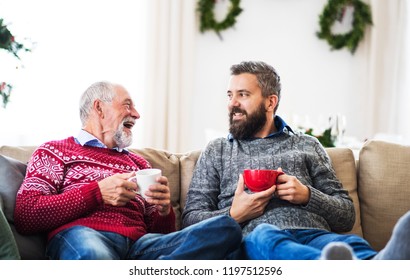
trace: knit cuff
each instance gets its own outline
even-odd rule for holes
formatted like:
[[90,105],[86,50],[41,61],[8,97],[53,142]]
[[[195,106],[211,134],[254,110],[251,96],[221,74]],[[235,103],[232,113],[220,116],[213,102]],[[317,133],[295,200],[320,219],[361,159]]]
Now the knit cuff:
[[306,206],[303,206],[301,207],[305,207],[309,210],[313,210],[314,213],[318,213],[322,207],[321,206],[323,200],[320,198],[323,194],[318,190],[310,186],[308,186],[308,187],[310,191],[310,198]]
[[100,189],[98,185],[98,182],[95,181],[88,184],[82,187],[81,190],[84,200],[87,206],[92,208],[102,204],[104,202],[103,201]]
[[160,226],[161,224],[161,228],[168,229],[167,232],[172,232],[176,230],[175,223],[176,219],[174,211],[172,205],[170,208],[170,213],[166,216],[162,216],[158,213],[157,212],[157,218],[156,216],[157,222]]

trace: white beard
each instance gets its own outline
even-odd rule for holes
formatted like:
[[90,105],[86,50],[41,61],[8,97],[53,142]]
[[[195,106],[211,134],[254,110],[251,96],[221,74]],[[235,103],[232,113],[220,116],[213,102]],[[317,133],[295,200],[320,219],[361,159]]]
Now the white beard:
[[131,145],[132,143],[132,133],[129,134],[129,135],[124,131],[124,127],[123,123],[125,122],[122,122],[119,126],[114,135],[114,140],[117,145],[118,148],[122,149],[127,147]]

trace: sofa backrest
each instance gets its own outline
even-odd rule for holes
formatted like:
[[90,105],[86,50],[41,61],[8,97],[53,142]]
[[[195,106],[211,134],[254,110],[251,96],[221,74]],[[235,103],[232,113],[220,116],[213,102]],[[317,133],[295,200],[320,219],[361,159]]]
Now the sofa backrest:
[[358,192],[360,199],[361,219],[363,230],[363,237],[377,250],[381,250],[390,238],[392,230],[398,219],[410,209],[410,146],[407,146],[381,141],[372,140],[365,143],[361,150],[359,155],[358,174]]
[[[353,152],[347,148],[327,148],[326,150],[331,160],[337,176],[348,191],[354,203],[356,214],[356,221],[351,232],[364,237],[377,250],[382,249],[390,238],[393,227],[399,217],[410,210],[410,173],[408,169],[410,165],[410,147],[375,140],[366,142],[360,152],[358,162],[354,157]],[[171,193],[172,204],[177,218],[176,226],[179,230],[181,224],[180,219],[182,211],[186,201],[186,195],[196,163],[200,155],[200,150],[183,153],[174,153],[156,149],[145,148],[130,150],[141,155],[149,161],[153,167],[162,169],[164,175],[168,177]],[[7,146],[0,146],[0,155],[6,155],[26,164],[36,147],[30,146],[23,147]],[[0,178],[0,192],[9,185],[1,185],[2,178]],[[6,212],[10,214],[13,210],[8,207]],[[21,165],[17,169],[13,166],[14,170],[22,170]],[[6,206],[13,202],[4,201]],[[9,178],[11,174],[6,174]]]
[[179,201],[180,201],[180,168],[179,157],[175,154],[162,150],[147,148],[142,149],[129,149],[130,151],[140,155],[150,162],[153,168],[158,168],[162,170],[162,175],[167,177],[170,188],[171,196],[171,203],[173,207],[176,217],[176,228],[180,230],[181,224],[181,219],[180,219],[182,211]]
[[347,148],[327,148],[326,150],[331,160],[334,169],[338,178],[341,182],[344,188],[349,191],[349,195],[353,201],[356,214],[356,218],[355,223],[352,229],[349,233],[356,234],[363,237],[361,222],[361,214],[360,203],[358,195],[358,188],[356,172],[356,161],[353,153],[351,149]]
[[[149,161],[154,168],[160,168],[164,176],[168,177],[171,193],[171,200],[173,208],[177,218],[176,225],[178,230],[181,226],[181,216],[186,200],[186,196],[196,163],[200,155],[200,149],[185,153],[173,153],[163,150],[149,148],[137,149],[130,148],[130,151],[139,154]],[[355,165],[354,157],[352,151],[346,148],[331,148],[327,150],[338,177],[341,181],[343,185],[348,191],[354,202],[357,216],[355,226],[351,232],[362,236],[360,221],[360,211],[359,202],[357,196],[357,187]],[[16,159],[24,163],[28,162],[36,147],[32,146],[19,147],[9,146],[0,146],[0,154]]]
[[182,209],[184,209],[186,201],[186,198],[189,187],[193,174],[194,169],[197,161],[199,158],[201,152],[200,150],[196,150],[189,153],[184,154],[180,156],[181,172],[181,189],[180,204]]
[[45,259],[45,251],[46,239],[44,234],[28,235],[22,235],[17,232],[13,224],[13,217],[16,194],[24,178],[26,169],[26,164],[34,150],[36,147],[18,147],[2,146],[0,149],[0,196],[3,201],[3,211],[12,231],[22,259]]
[[4,155],[15,159],[24,163],[27,163],[30,159],[30,158],[37,146],[0,146],[0,155]]

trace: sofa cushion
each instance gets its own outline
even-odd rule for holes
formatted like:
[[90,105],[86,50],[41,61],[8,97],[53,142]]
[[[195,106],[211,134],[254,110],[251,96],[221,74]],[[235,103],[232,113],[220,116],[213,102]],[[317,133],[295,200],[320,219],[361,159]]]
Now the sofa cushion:
[[356,214],[356,218],[355,223],[352,229],[349,233],[356,234],[360,236],[363,236],[361,224],[361,218],[360,207],[357,189],[356,164],[355,160],[354,155],[351,149],[345,148],[327,148],[326,150],[328,154],[331,159],[333,168],[335,169],[336,175],[341,182],[343,186],[348,192],[353,201]]
[[153,168],[158,168],[162,170],[162,174],[168,178],[169,185],[171,194],[171,202],[176,218],[176,228],[179,229],[181,228],[181,218],[180,195],[180,168],[179,161],[178,157],[174,154],[162,150],[147,148],[141,149],[129,149],[130,151],[135,153],[143,157],[148,161],[149,161]]
[[26,164],[12,158],[0,154],[0,195],[3,200],[4,208],[4,212],[6,219],[10,222],[10,226],[17,244],[22,259],[45,259],[45,248],[46,240],[45,235],[41,234],[33,235],[22,235],[16,232],[13,223],[14,219],[13,217],[16,194],[25,176]]
[[379,250],[383,248],[391,236],[392,230],[399,217],[410,210],[410,174],[409,170],[410,164],[410,146],[405,146],[388,142],[372,140],[365,143],[359,154],[359,174],[358,178],[359,186],[358,191],[361,203],[362,225],[364,238],[372,245],[374,249]]
[[2,197],[4,205],[4,213],[6,217],[9,222],[13,222],[13,217],[15,202],[16,195],[19,188],[25,176],[26,164],[12,158],[6,156],[0,155],[0,196]]
[[20,253],[21,259],[26,260],[40,260],[47,259],[46,254],[46,245],[47,241],[46,239],[46,235],[44,234],[25,235],[18,233],[13,224],[9,224],[12,231],[18,247]]
[[38,147],[36,146],[10,146],[4,145],[6,146],[0,146],[0,154],[3,155],[7,156],[20,161],[24,163],[26,163],[30,160],[31,156],[36,148]]
[[189,152],[181,155],[180,157],[181,173],[181,192],[180,201],[181,209],[183,210],[185,206],[187,193],[189,188],[189,187],[193,174],[196,163],[199,157],[201,152],[200,150],[196,150],[196,151]]
[[13,235],[11,231],[9,223],[6,218],[3,212],[4,207],[3,204],[2,198],[0,195],[0,261],[3,260],[17,260],[21,258],[19,253],[18,248]]

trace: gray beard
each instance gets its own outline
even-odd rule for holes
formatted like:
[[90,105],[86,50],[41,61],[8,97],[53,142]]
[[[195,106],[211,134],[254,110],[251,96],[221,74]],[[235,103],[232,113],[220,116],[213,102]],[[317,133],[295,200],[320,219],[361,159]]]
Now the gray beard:
[[117,145],[118,148],[122,149],[128,147],[132,144],[132,134],[128,135],[127,134],[123,129],[124,129],[124,126],[122,122],[114,135],[114,140]]

